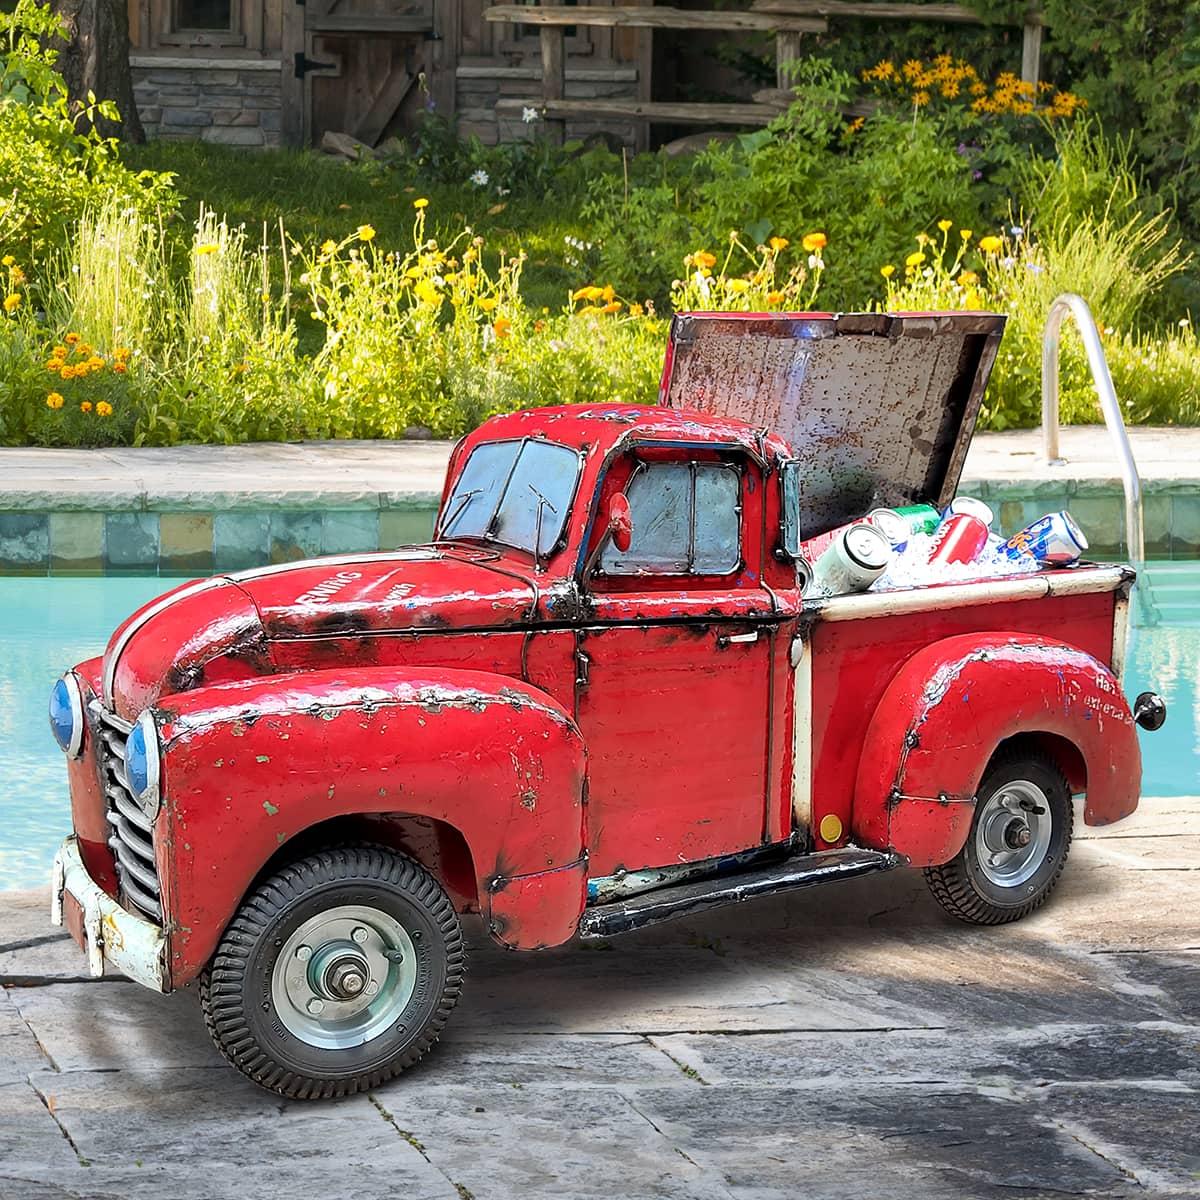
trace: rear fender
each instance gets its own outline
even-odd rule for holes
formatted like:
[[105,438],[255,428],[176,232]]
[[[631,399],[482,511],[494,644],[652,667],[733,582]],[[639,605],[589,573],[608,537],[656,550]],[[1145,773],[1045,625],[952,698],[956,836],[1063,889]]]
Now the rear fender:
[[221,934],[261,869],[281,846],[318,823],[355,814],[397,814],[430,818],[457,829],[469,849],[477,892],[494,936],[509,947],[531,949],[570,938],[586,900],[582,805],[586,760],[580,732],[564,709],[543,692],[512,679],[484,672],[430,668],[363,668],[299,673],[227,683],[169,698],[154,708],[163,746],[163,808],[155,840],[170,929],[171,976],[175,987],[193,977],[213,953]]
[[881,698],[868,729],[857,777],[852,824],[855,837],[862,845],[896,850],[916,866],[937,865],[957,855],[971,826],[977,790],[986,766],[1001,743],[1018,734],[1048,734],[1071,743],[1083,761],[1086,784],[1085,822],[1099,826],[1124,818],[1136,808],[1141,778],[1140,752],[1129,707],[1111,670],[1090,655],[1057,641],[1032,635],[999,633],[983,636],[971,634],[941,640],[919,651],[905,663]]

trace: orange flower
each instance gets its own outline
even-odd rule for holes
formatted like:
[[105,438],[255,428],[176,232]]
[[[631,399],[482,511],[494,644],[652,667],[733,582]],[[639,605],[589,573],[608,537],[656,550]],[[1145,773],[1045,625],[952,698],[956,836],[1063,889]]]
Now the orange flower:
[[111,415],[113,411],[111,404],[105,401],[99,401],[96,406],[96,414],[101,417],[106,417]]
[[619,311],[622,306],[621,302],[613,300],[606,304],[601,311],[606,314],[613,314]]
[[699,267],[711,269],[716,263],[716,257],[712,254],[706,251],[698,251],[692,257],[693,262]]
[[780,305],[784,300],[784,293],[780,291],[772,291],[767,294],[766,299],[767,303],[771,305]]
[[507,338],[511,334],[512,323],[507,317],[500,317],[494,323],[492,327],[495,336],[499,339]]
[[114,362],[112,369],[115,373],[122,374],[127,373],[127,364],[123,361]]
[[807,233],[802,240],[802,245],[805,251],[811,253],[817,252],[825,248],[828,243],[827,235],[821,231]]
[[64,397],[56,391],[52,391],[47,395],[46,402],[46,406],[54,410],[61,409],[64,403]]
[[80,411],[84,413],[88,413],[92,411],[93,406],[90,401],[85,401],[80,404]]
[[789,244],[788,239],[782,237],[774,236],[769,239],[769,245],[772,250],[778,253],[787,248]]
[[64,340],[67,345],[74,345],[80,341],[80,335],[71,331],[65,336]]

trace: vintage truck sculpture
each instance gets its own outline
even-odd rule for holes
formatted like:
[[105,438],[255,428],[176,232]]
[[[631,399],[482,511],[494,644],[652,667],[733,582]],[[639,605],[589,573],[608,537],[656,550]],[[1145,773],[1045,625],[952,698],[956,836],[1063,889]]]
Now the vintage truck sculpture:
[[[53,905],[100,975],[107,966],[160,993],[197,981],[208,1028],[225,1057],[257,1083],[290,1097],[326,1097],[368,1088],[414,1064],[435,1041],[463,989],[465,958],[459,913],[478,913],[494,940],[519,951],[614,935],[732,901],[901,866],[924,868],[937,900],[963,921],[1010,922],[1043,904],[1063,869],[1072,837],[1072,795],[1085,794],[1084,821],[1095,826],[1125,818],[1138,804],[1141,765],[1134,719],[1120,686],[1131,569],[1083,564],[1011,578],[803,600],[796,561],[800,541],[878,506],[952,499],[1004,321],[990,314],[743,316],[708,314],[675,318],[658,406],[559,407],[496,416],[455,448],[430,545],[266,567],[184,584],[129,617],[99,658],[76,665],[54,687],[51,722],[67,756],[74,830],[56,857]],[[1137,707],[1144,724],[1162,723],[1161,701],[1149,695]]]

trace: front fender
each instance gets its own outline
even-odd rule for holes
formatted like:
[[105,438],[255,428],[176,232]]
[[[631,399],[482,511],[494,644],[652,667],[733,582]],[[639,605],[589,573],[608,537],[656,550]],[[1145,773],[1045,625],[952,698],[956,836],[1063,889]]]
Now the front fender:
[[543,692],[513,679],[484,672],[431,668],[357,668],[288,674],[228,683],[167,698],[154,709],[163,748],[163,806],[157,838],[174,985],[185,982],[201,970],[257,873],[282,844],[315,824],[346,815],[400,813],[442,821],[459,830],[470,851],[478,894],[499,940],[524,949],[569,938],[585,901],[583,858],[583,794],[586,760],[580,732],[564,709]]
[[946,862],[960,851],[971,825],[977,789],[986,766],[1000,743],[1018,734],[1051,734],[1066,739],[1078,750],[1086,770],[1085,823],[1098,826],[1122,819],[1136,808],[1141,782],[1140,752],[1129,707],[1112,672],[1090,654],[1056,641],[1031,634],[966,634],[933,643],[908,659],[882,696],[869,725],[857,777],[852,825],[856,838],[864,845],[893,848],[919,867]]

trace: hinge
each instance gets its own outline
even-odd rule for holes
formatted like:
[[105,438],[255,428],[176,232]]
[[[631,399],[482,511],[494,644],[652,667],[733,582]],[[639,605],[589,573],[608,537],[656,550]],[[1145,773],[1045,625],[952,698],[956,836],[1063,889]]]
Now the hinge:
[[576,661],[576,676],[575,683],[577,687],[585,687],[589,685],[590,667],[590,658],[588,654],[582,650],[577,649],[575,653]]

